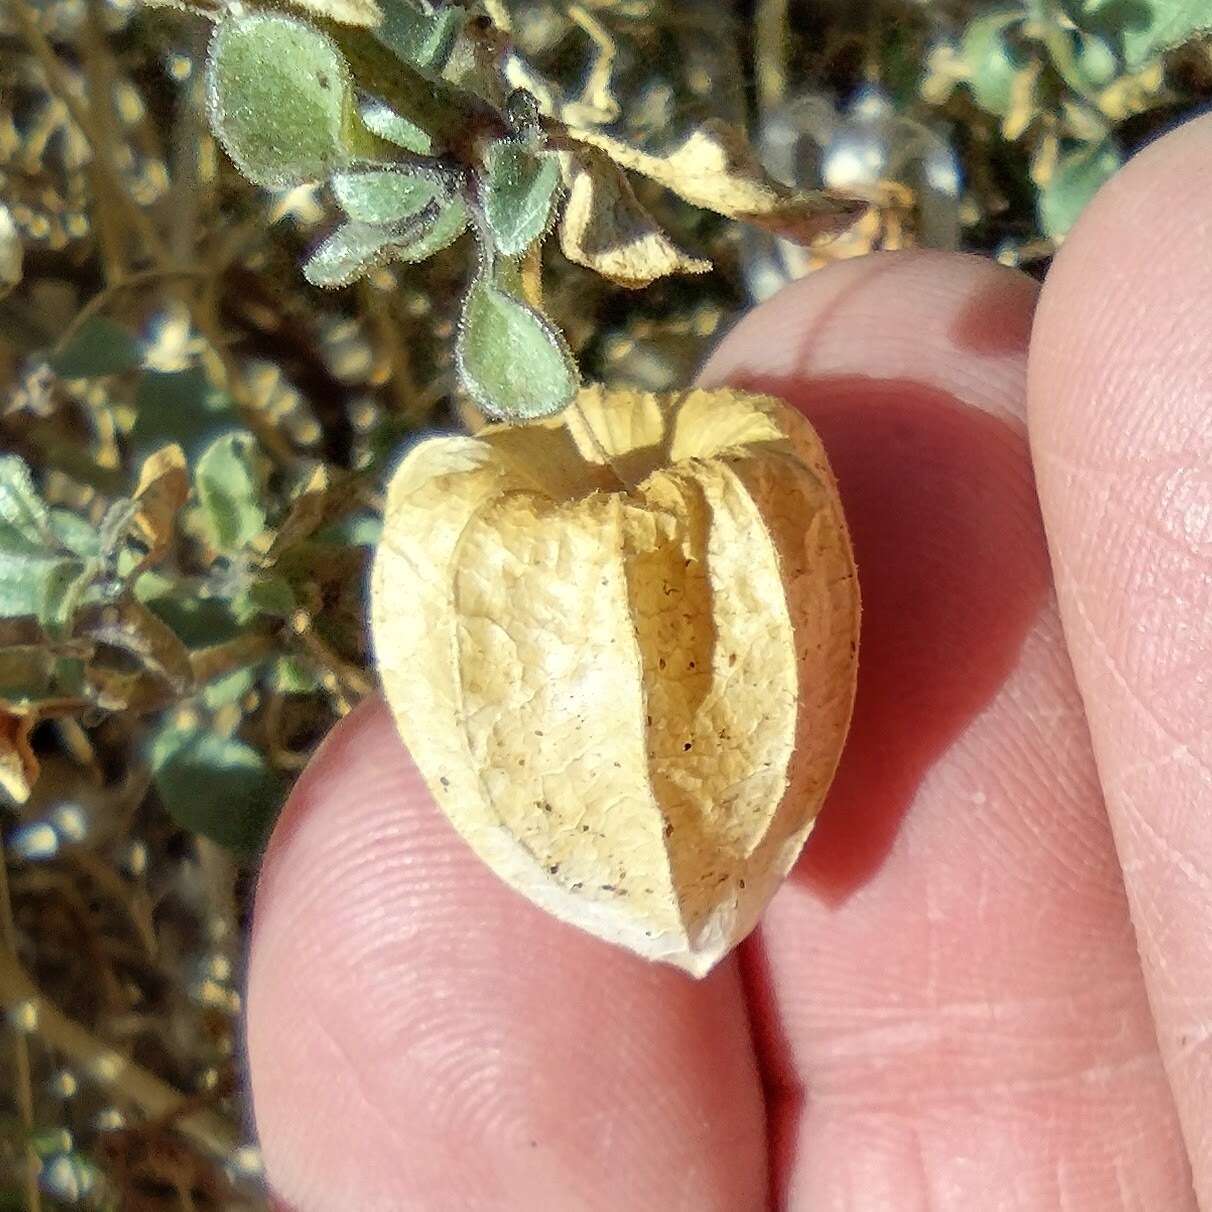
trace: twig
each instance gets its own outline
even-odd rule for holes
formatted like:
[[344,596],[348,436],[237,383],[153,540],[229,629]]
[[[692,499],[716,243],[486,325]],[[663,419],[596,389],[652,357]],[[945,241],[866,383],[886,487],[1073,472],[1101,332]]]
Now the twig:
[[137,1107],[147,1118],[171,1121],[179,1133],[215,1157],[226,1160],[239,1145],[239,1138],[230,1124],[219,1114],[199,1109],[189,1110],[185,1096],[138,1064],[125,1057],[69,1017],[41,993],[8,946],[0,948],[0,1008],[10,1014],[19,1013],[21,1020],[48,1046],[62,1053],[70,1062],[108,1092]]
[[766,115],[786,99],[788,84],[787,52],[789,25],[789,0],[758,0],[754,21],[756,85],[761,114]]
[[[167,197],[170,207],[168,218],[169,244],[175,260],[185,264],[194,258],[203,193],[199,170],[202,151],[209,136],[204,118],[205,108],[203,73],[194,70],[187,83],[179,90],[174,102],[174,115],[170,138],[171,154],[171,188]],[[191,34],[195,62],[202,63],[206,52],[206,29],[200,22]]]
[[[289,441],[278,429],[255,402],[234,359],[226,347],[217,313],[217,288],[204,287],[200,298],[192,296],[187,302],[193,324],[210,345],[223,370],[224,386],[249,427],[254,433],[267,453],[283,467],[290,467],[299,461]],[[208,285],[217,281],[215,274],[207,274]]]
[[[26,1136],[25,1197],[27,1212],[41,1212],[41,1195],[39,1185],[41,1163],[31,1141],[35,1125],[31,1070],[28,1042],[23,1032],[14,1031],[14,1058],[17,1080],[16,1094],[19,1112]],[[0,935],[5,949],[12,954],[16,954],[16,932],[7,873],[7,858],[2,840],[0,840]]]
[[232,854],[219,845],[200,836],[194,844],[201,876],[208,888],[209,898],[223,927],[222,943],[232,958],[240,945],[239,920],[236,892],[238,869]]
[[[94,162],[101,161],[107,166],[114,164],[117,142],[112,110],[115,79],[113,64],[106,41],[103,10],[97,0],[87,0],[83,28],[83,63],[89,94],[98,99],[89,112],[93,127],[89,135]],[[120,209],[108,206],[103,196],[96,208],[101,248],[107,279],[112,281],[125,275],[127,271],[127,242],[119,221]],[[102,175],[98,164],[93,167],[96,175]]]
[[272,653],[276,646],[273,636],[251,631],[233,640],[196,650],[191,654],[190,659],[195,681],[199,685],[257,663]]
[[520,282],[524,298],[533,308],[543,311],[544,301],[542,278],[542,261],[541,242],[536,240],[522,257],[520,268]]
[[303,649],[312,660],[339,680],[358,698],[365,698],[373,692],[374,686],[372,681],[359,667],[347,661],[332,649],[314,630],[311,617],[305,611],[298,611],[292,621],[292,629]]

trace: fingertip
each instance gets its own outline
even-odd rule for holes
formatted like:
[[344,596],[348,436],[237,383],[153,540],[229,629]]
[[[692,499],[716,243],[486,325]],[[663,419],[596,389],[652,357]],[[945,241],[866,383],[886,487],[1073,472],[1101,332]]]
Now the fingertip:
[[1039,286],[1022,272],[974,256],[925,250],[881,253],[834,264],[791,285],[743,317],[714,351],[698,377],[702,384],[742,383],[757,376],[768,381],[804,379],[826,380],[835,375],[869,374],[883,379],[914,378],[992,412],[1005,412],[1006,402],[1021,400],[1022,366]]

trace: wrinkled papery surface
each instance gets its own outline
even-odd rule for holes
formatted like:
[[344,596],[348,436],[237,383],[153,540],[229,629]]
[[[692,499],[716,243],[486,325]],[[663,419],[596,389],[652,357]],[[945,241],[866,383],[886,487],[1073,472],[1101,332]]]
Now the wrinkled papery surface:
[[590,388],[565,417],[426,441],[407,455],[391,486],[374,579],[374,627],[379,667],[401,734],[439,804],[473,849],[507,882],[557,917],[648,957],[703,975],[748,932],[799,853],[833,775],[850,718],[857,659],[859,598],[850,545],[833,478],[816,434],[802,417],[775,399],[719,389],[662,396]]

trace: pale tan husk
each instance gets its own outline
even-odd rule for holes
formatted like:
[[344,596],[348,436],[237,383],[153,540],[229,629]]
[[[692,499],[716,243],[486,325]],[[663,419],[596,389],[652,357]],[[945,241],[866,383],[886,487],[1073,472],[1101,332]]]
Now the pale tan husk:
[[508,883],[557,917],[639,953],[703,975],[748,932],[798,855],[831,780],[850,719],[857,660],[859,598],[849,539],[832,475],[816,434],[801,417],[776,399],[726,390],[657,395],[590,388],[564,418],[423,442],[406,457],[391,486],[374,578],[374,628],[379,667],[401,734],[439,804],[474,850]]

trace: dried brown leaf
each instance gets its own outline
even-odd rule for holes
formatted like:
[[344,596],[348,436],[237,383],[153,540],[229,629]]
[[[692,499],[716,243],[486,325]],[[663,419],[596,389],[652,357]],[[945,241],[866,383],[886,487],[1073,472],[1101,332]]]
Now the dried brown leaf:
[[621,106],[612,88],[612,84],[618,52],[618,43],[607,28],[589,11],[578,3],[567,7],[568,17],[587,34],[595,48],[595,55],[579,96],[562,107],[562,119],[575,126],[605,124],[616,121],[621,113]]
[[333,469],[324,465],[317,465],[293,497],[266,559],[271,562],[284,551],[309,538],[314,532],[353,508],[358,503],[363,485],[356,477],[336,475]]
[[802,417],[775,399],[725,390],[662,395],[589,389],[564,426],[559,420],[424,442],[406,458],[390,489],[384,536],[374,572],[374,627],[380,670],[401,732],[438,802],[475,851],[507,882],[556,916],[603,938],[701,975],[747,934],[800,851],[833,774],[849,721],[856,665],[858,594],[848,535],[831,473],[817,437]]
[[160,708],[192,691],[195,680],[188,650],[176,633],[147,608],[133,599],[125,599],[117,604],[85,608],[77,622],[76,636],[114,651],[115,660],[107,660],[103,651],[86,665],[85,675],[98,705],[106,710],[144,712]]
[[148,457],[142,465],[134,497],[136,509],[132,523],[149,549],[145,564],[155,563],[171,543],[178,514],[188,499],[191,487],[186,458],[180,446],[174,444],[163,447]]
[[596,129],[569,128],[570,137],[601,150],[619,165],[653,179],[692,204],[761,227],[783,237],[804,243],[838,234],[853,223],[866,208],[866,202],[824,191],[793,190],[768,176],[743,133],[724,121],[712,119],[695,129],[682,144],[666,155],[654,155]]
[[5,295],[23,280],[23,244],[21,236],[7,206],[0,204],[0,298]]
[[513,33],[513,21],[505,0],[483,0],[483,6],[490,19],[497,28],[504,33]]
[[588,148],[577,154],[566,153],[561,157],[568,197],[560,227],[561,248],[570,261],[589,267],[616,284],[628,288],[643,288],[656,279],[675,273],[701,274],[711,271],[711,262],[685,253],[674,244],[639,201],[623,171],[605,154]]
[[53,677],[54,655],[34,620],[6,620],[0,635],[0,708],[16,709],[49,693]]
[[31,714],[16,714],[0,708],[0,790],[17,803],[26,803],[39,774],[39,764],[30,744],[29,738],[37,717]]
[[288,0],[289,5],[315,16],[326,18],[343,25],[370,28],[379,26],[383,19],[383,11],[375,0]]

